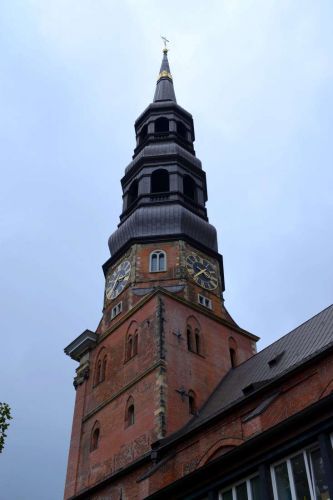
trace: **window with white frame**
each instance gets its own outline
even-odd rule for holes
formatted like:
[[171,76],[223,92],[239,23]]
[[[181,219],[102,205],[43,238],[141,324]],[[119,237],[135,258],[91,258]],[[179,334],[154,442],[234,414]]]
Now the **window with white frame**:
[[166,271],[166,254],[164,251],[160,250],[154,250],[150,255],[150,267],[149,265],[150,272],[161,272]]
[[112,308],[111,313],[111,319],[112,319],[122,312],[122,302],[120,302]]
[[200,294],[198,294],[198,300],[199,304],[209,309],[212,309],[212,301],[206,297]]
[[263,500],[260,496],[260,487],[259,476],[255,475],[231,486],[222,491],[219,496],[219,500]]
[[329,500],[330,498],[325,475],[323,459],[317,445],[303,450],[275,464],[271,467],[272,483],[273,487],[274,499],[279,500]]

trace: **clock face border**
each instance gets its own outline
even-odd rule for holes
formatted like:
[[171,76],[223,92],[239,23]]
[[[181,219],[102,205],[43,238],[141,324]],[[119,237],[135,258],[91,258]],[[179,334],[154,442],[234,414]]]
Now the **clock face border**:
[[186,268],[189,275],[194,281],[197,284],[202,288],[208,291],[212,291],[217,289],[218,285],[218,278],[216,270],[214,265],[208,260],[200,256],[194,252],[191,253],[186,256]]
[[126,259],[119,263],[118,266],[106,277],[105,294],[106,300],[112,301],[119,296],[123,292],[127,285],[129,281],[132,266],[131,265],[130,260]]

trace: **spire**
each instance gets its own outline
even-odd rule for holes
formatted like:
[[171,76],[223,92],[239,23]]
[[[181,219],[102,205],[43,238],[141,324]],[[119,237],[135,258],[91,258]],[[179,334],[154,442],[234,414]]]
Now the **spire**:
[[165,47],[163,50],[163,57],[159,75],[158,78],[154,98],[154,102],[163,101],[172,101],[176,102],[176,98],[171,74],[167,55],[168,49]]

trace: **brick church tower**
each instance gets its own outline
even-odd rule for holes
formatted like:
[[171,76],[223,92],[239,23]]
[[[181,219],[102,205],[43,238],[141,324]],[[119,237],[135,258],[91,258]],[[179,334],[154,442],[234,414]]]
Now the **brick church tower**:
[[[127,167],[121,182],[123,193],[123,207],[118,227],[109,239],[110,258],[103,266],[105,285],[103,316],[95,332],[86,329],[64,351],[79,364],[74,382],[76,397],[64,499],[85,498],[114,498],[101,495],[106,479],[111,485],[120,470],[127,475],[147,455],[153,457],[154,443],[178,431],[188,423],[202,406],[228,370],[254,355],[257,337],[238,327],[226,310],[223,301],[224,281],[222,256],[218,251],[216,229],[209,223],[205,206],[207,199],[206,175],[193,147],[195,136],[192,116],[177,103],[165,48],[153,101],[135,121],[136,145],[132,161]],[[148,494],[146,482],[138,484],[134,479],[118,488],[117,499],[145,498]]]

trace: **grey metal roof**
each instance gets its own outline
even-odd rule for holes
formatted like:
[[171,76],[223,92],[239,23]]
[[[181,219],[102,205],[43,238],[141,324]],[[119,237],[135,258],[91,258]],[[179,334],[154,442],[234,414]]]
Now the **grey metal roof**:
[[166,141],[164,142],[154,143],[146,145],[135,157],[131,163],[126,167],[125,172],[126,174],[143,158],[148,161],[152,159],[163,161],[163,157],[168,156],[176,156],[187,161],[197,168],[202,169],[202,165],[200,160],[196,156],[185,149],[185,148],[173,141]]
[[229,371],[204,405],[197,416],[192,419],[183,429],[183,433],[198,425],[215,414],[239,401],[254,390],[267,384],[271,381],[277,379],[333,345],[333,305],[331,305],[275,342],[264,349],[240,365]]
[[217,251],[217,237],[215,227],[180,204],[159,204],[139,207],[127,218],[109,238],[109,248],[112,255],[119,251],[129,240],[138,238],[142,239],[149,238],[156,236],[162,237],[179,235],[180,236],[184,235],[203,244],[208,248]]

